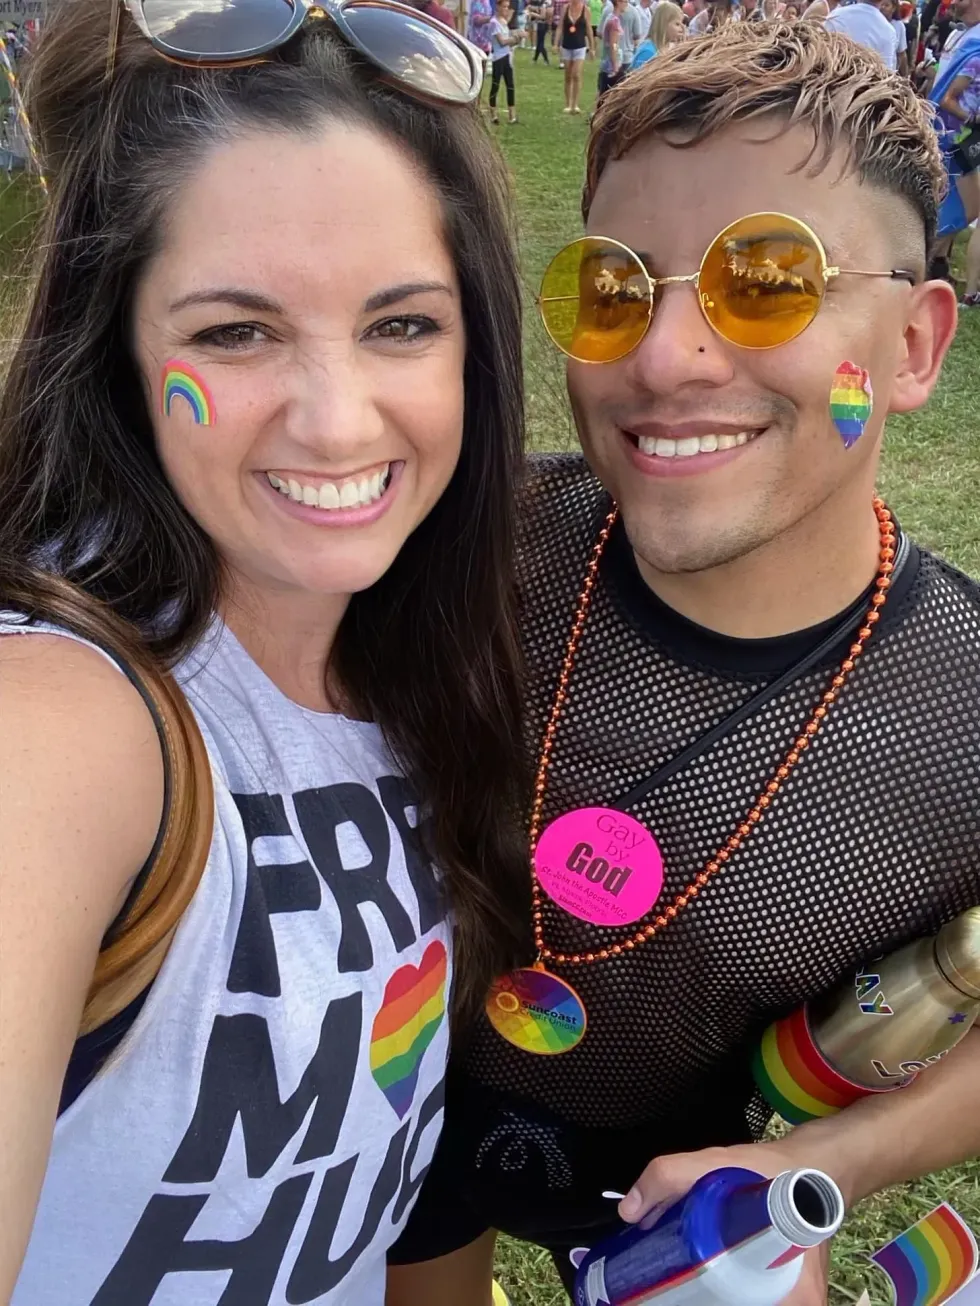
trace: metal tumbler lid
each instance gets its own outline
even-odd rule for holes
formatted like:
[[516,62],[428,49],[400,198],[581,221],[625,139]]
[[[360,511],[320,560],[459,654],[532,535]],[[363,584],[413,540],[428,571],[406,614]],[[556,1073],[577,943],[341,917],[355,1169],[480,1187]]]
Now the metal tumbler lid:
[[966,911],[943,927],[936,938],[935,949],[937,962],[946,980],[967,997],[980,1001],[980,907],[974,907]]

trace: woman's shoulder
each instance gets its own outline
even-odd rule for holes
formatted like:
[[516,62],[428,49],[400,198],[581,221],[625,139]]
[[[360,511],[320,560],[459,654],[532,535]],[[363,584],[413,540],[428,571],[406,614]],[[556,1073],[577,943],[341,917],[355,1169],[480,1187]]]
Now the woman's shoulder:
[[123,885],[150,852],[159,826],[163,802],[163,760],[155,724],[141,696],[111,659],[90,645],[48,628],[32,633],[11,633],[7,622],[0,629],[0,775],[9,804],[5,824],[26,827],[54,823],[72,832],[81,850],[104,842],[110,851],[105,875]]

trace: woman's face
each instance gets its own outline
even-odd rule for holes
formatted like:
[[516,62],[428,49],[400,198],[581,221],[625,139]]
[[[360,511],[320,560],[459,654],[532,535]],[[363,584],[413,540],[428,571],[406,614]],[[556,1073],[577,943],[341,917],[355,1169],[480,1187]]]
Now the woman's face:
[[676,15],[672,16],[666,28],[666,44],[672,44],[678,42],[685,36],[685,27],[682,14],[679,10]]
[[237,584],[253,590],[347,596],[376,582],[445,490],[457,463],[463,432],[465,340],[459,287],[435,191],[398,149],[367,129],[330,125],[308,135],[254,133],[213,150],[183,187],[167,217],[160,250],[149,265],[135,295],[135,348],[163,467],[180,500],[214,543]]

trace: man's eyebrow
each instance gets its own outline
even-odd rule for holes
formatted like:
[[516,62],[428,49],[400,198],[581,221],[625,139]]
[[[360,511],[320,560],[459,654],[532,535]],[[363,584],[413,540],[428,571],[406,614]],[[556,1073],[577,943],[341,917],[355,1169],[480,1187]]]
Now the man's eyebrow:
[[283,311],[282,306],[276,301],[258,292],[234,287],[215,287],[192,292],[173,302],[170,306],[170,312],[176,312],[187,307],[211,303],[226,303],[246,311],[282,315]]
[[399,284],[379,292],[369,297],[365,304],[365,311],[370,312],[385,308],[416,295],[434,292],[452,296],[453,292],[448,284],[436,281]]

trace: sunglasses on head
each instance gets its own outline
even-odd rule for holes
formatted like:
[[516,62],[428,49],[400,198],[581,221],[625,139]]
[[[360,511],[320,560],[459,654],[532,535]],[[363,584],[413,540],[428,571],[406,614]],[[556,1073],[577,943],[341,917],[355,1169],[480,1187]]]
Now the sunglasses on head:
[[[162,56],[182,64],[210,67],[245,65],[262,60],[294,38],[306,21],[329,19],[345,41],[376,66],[388,81],[424,100],[456,105],[472,103],[479,96],[486,61],[483,53],[443,23],[397,0],[326,0],[320,5],[307,0],[222,0],[217,6],[213,0],[121,0],[146,38]],[[114,61],[117,27],[110,59],[110,71]]]
[[556,255],[544,274],[538,302],[544,325],[552,341],[568,356],[583,363],[617,362],[635,349],[646,335],[665,285],[692,283],[704,318],[717,334],[730,343],[748,349],[771,349],[797,338],[818,315],[829,280],[845,274],[917,282],[916,274],[909,270],[871,271],[830,266],[819,238],[804,222],[780,213],[756,213],[731,223],[711,242],[696,273],[665,277],[651,277],[643,258],[618,240],[590,236],[574,241]]

